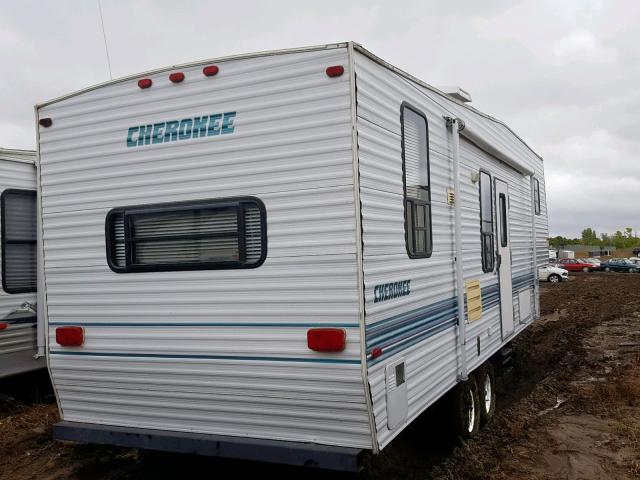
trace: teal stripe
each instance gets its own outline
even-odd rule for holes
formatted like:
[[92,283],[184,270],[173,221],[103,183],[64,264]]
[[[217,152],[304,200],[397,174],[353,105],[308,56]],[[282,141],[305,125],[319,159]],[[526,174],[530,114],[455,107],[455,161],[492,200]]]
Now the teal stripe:
[[416,309],[393,316],[376,322],[372,324],[367,324],[366,329],[367,335],[372,334],[379,334],[378,330],[383,330],[385,331],[394,329],[398,323],[408,320],[412,320],[416,318],[425,316],[428,311],[432,309],[437,310],[437,309],[450,307],[450,304],[455,305],[456,298],[452,297],[447,299],[438,301],[431,304],[416,308]]
[[206,355],[157,354],[151,353],[128,353],[106,352],[70,351],[52,350],[49,354],[56,355],[85,356],[114,357],[137,358],[183,359],[231,360],[256,361],[298,362],[301,363],[319,363],[342,364],[360,364],[360,360],[328,358],[305,358],[242,356]]
[[49,326],[58,326],[109,327],[292,327],[311,328],[332,327],[359,328],[359,323],[259,323],[255,322],[251,323],[237,323],[227,322],[205,323],[152,323],[130,322],[49,322]]
[[416,319],[411,323],[407,325],[401,325],[396,329],[377,336],[367,336],[366,343],[367,348],[377,345],[384,347],[394,343],[405,340],[409,337],[413,338],[418,333],[422,330],[427,330],[438,324],[448,321],[453,317],[457,324],[457,310],[453,308],[432,315],[428,315],[420,319]]
[[371,366],[388,357],[400,351],[405,350],[416,344],[449,328],[454,328],[457,324],[457,317],[454,317],[445,322],[433,326],[430,330],[426,331],[419,335],[411,338],[404,342],[398,344],[386,349],[383,349],[382,355],[372,360],[369,353],[368,357],[368,365]]

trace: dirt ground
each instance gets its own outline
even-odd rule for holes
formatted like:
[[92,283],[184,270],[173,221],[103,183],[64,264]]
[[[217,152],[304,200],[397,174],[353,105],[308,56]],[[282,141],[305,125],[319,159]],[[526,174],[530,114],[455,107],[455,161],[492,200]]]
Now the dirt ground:
[[[497,412],[492,422],[475,438],[463,443],[450,437],[437,405],[407,429],[379,456],[367,459],[360,477],[371,480],[396,478],[411,479],[640,479],[640,274],[596,274],[573,275],[569,283],[541,286],[541,308],[543,316],[514,342],[516,367],[510,378],[502,383]],[[63,444],[50,440],[51,425],[57,421],[57,409],[41,378],[35,391],[13,381],[0,384],[0,480],[48,479],[164,479],[188,476],[192,478],[239,478],[256,474],[279,478],[323,478],[350,477],[332,473],[199,457],[96,446]]]

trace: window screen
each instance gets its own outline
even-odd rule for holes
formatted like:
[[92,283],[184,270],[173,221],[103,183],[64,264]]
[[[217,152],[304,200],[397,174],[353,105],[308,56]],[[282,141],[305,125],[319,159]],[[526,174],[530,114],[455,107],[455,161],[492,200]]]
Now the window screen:
[[406,104],[402,104],[401,111],[402,148],[404,179],[405,238],[408,255],[412,258],[421,258],[430,257],[432,253],[432,234],[431,215],[428,128],[426,117]]
[[266,216],[263,203],[256,198],[242,198],[211,201],[118,208],[110,211],[107,217],[107,253],[109,266],[117,272],[184,270],[197,269],[254,268],[262,263],[266,255]]
[[3,192],[0,201],[2,257],[2,283],[4,291],[8,293],[23,293],[36,291],[37,266],[36,255],[36,192],[28,190],[18,190],[10,189]]
[[534,205],[535,213],[536,215],[540,215],[541,208],[540,191],[540,186],[539,181],[538,179],[534,179]]
[[492,272],[494,269],[494,239],[492,191],[492,184],[491,177],[487,172],[480,171],[480,205],[481,227],[481,245],[482,267],[484,272]]

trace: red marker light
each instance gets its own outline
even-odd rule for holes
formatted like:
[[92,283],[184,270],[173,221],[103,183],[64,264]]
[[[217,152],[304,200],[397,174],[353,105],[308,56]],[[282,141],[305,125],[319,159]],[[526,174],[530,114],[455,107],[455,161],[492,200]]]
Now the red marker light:
[[84,328],[77,326],[67,326],[63,327],[56,328],[56,341],[59,345],[64,346],[81,346],[84,342]]
[[43,118],[39,120],[39,124],[44,127],[47,128],[51,126],[52,124],[52,119],[50,118]]
[[346,346],[346,333],[344,329],[332,328],[314,328],[307,331],[307,343],[309,349],[320,352],[340,352],[344,350]]
[[152,86],[152,82],[153,83],[151,79],[142,79],[138,81],[138,84],[139,88],[144,89],[146,89]]
[[6,323],[2,322],[1,324],[0,322],[0,330],[3,330],[7,328],[8,327],[8,323]]
[[219,67],[214,65],[212,65],[203,68],[203,74],[208,77],[216,75],[219,71]]
[[171,74],[170,73],[169,80],[174,83],[178,83],[182,82],[185,78],[185,77],[184,73],[180,72],[176,72]]
[[379,357],[382,355],[383,351],[381,347],[376,347],[372,349],[371,354],[371,358],[374,359]]
[[326,72],[327,76],[332,77],[336,77],[341,76],[344,72],[344,67],[340,65],[335,65],[337,66],[331,66],[326,69]]

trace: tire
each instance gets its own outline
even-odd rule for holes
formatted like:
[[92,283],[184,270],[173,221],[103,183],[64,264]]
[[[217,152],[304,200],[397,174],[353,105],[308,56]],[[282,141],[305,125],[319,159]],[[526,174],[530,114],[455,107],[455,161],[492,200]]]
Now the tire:
[[451,416],[453,431],[457,436],[466,439],[473,437],[478,433],[480,426],[480,418],[478,392],[475,376],[470,376],[467,381],[459,383],[452,391],[451,412]]
[[585,273],[591,272],[589,271],[591,270],[587,267],[583,267],[582,271]]
[[611,268],[609,267],[605,267],[604,271],[607,272],[611,272]]
[[636,273],[639,271],[635,268],[632,268],[628,271],[631,273]]
[[561,281],[561,277],[557,274],[551,274],[548,278],[548,282],[553,283],[560,283]]
[[483,427],[490,422],[495,412],[496,406],[495,373],[493,365],[489,360],[484,365],[479,368],[476,375],[476,379],[478,387],[479,399],[480,421],[480,427]]

